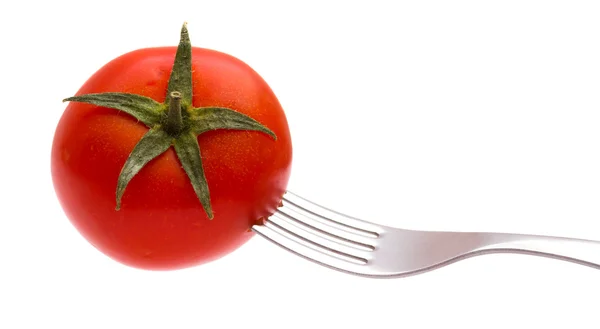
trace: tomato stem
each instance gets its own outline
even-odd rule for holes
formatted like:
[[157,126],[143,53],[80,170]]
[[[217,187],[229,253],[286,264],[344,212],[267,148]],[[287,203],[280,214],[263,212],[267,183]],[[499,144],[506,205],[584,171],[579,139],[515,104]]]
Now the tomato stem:
[[170,93],[170,100],[169,104],[168,115],[166,124],[165,129],[168,133],[176,135],[180,133],[183,128],[183,123],[181,111],[181,101],[182,95],[179,91],[174,91]]

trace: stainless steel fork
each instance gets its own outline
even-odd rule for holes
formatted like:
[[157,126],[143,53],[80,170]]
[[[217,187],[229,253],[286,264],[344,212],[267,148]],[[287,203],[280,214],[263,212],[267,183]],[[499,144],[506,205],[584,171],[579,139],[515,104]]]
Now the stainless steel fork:
[[315,204],[291,192],[287,192],[278,211],[261,225],[255,225],[252,231],[291,252],[316,263],[339,271],[361,276],[379,278],[398,278],[423,273],[474,256],[493,253],[515,253],[554,258],[600,269],[600,241],[536,235],[478,232],[444,232],[407,230],[379,225],[351,217]]

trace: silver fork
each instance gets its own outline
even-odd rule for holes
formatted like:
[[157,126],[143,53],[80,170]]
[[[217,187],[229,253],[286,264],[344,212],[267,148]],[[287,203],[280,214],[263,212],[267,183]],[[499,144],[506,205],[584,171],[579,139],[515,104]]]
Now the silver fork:
[[318,205],[288,191],[285,195],[281,206],[276,213],[260,225],[253,226],[253,231],[272,242],[293,253],[321,265],[343,272],[360,276],[378,278],[398,278],[427,272],[473,256],[495,253],[514,253],[548,257],[600,269],[600,241],[536,235],[478,232],[444,232],[408,230],[379,225],[351,217]]

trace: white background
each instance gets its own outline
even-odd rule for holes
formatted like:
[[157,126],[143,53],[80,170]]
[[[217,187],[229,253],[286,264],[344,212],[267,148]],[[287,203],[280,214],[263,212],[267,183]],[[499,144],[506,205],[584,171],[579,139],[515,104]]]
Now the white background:
[[289,189],[345,213],[384,224],[415,229],[505,231],[600,239],[600,8],[597,1],[336,1],[188,1],[136,2],[134,1],[6,1],[0,6],[2,119],[0,255],[0,328],[549,328],[597,328],[597,298],[600,293],[600,271],[564,262],[519,255],[499,255],[474,258],[419,276],[394,280],[367,280],[324,269],[290,254],[257,237],[231,255],[210,264],[183,271],[154,273],[126,268],[95,251],[69,224],[56,200],[50,177],[49,157],[54,128],[65,106],[60,100],[73,94],[93,72],[115,57],[137,48],[177,44],[181,23],[188,21],[193,45],[227,52],[247,62],[269,82],[286,110],[294,142],[294,167]]

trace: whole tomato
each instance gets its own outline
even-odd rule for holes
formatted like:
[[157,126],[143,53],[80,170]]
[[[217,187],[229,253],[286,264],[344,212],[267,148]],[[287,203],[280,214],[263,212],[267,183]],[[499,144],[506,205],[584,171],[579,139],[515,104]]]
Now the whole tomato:
[[266,82],[247,64],[227,54],[191,46],[187,29],[184,23],[179,46],[142,49],[125,54],[111,61],[94,74],[69,101],[56,129],[51,153],[51,171],[56,194],[69,220],[90,243],[112,259],[132,267],[151,270],[170,270],[199,265],[219,258],[241,246],[253,236],[251,226],[274,213],[286,189],[291,170],[292,152],[291,138],[286,117],[278,100]]

